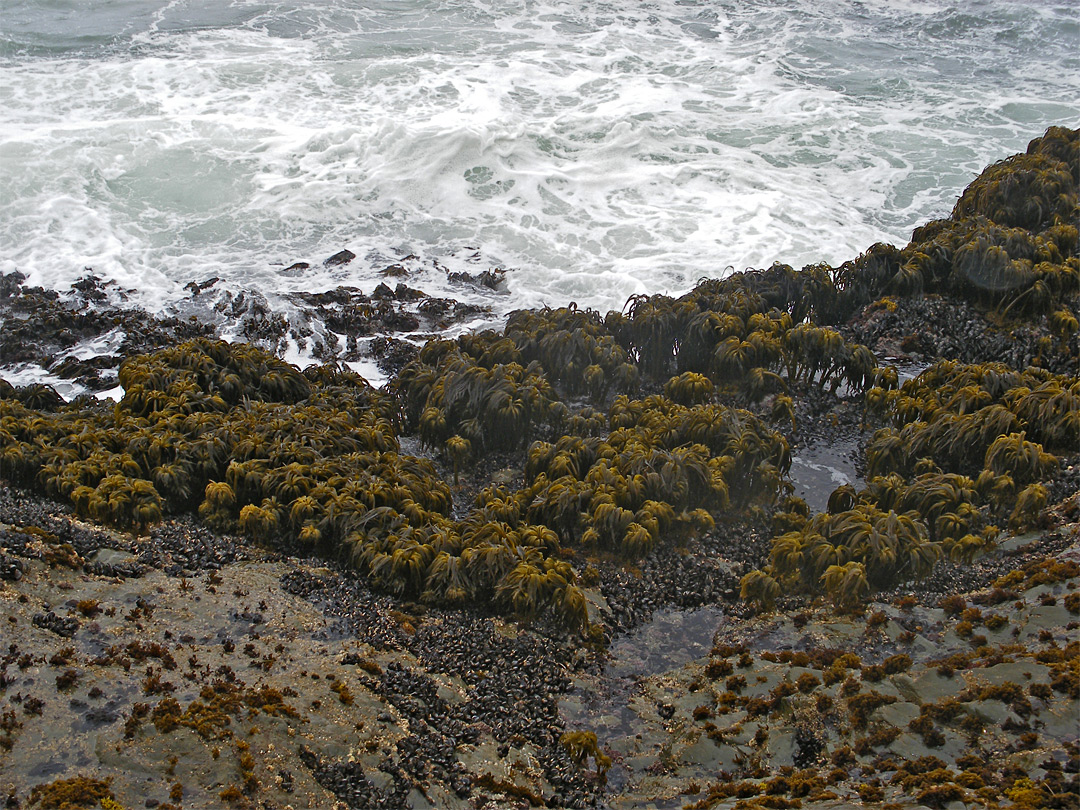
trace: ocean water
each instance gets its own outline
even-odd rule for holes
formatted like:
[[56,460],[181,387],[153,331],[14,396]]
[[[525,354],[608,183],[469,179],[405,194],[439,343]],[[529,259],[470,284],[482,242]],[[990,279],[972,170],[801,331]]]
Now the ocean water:
[[[773,263],[843,262],[878,240],[906,244],[913,226],[948,213],[959,194],[985,165],[1020,150],[1049,125],[1080,123],[1080,24],[1072,0],[944,2],[940,0],[788,0],[597,2],[434,0],[341,2],[6,0],[0,13],[0,271],[22,271],[32,283],[64,290],[90,267],[151,311],[168,312],[187,296],[187,283],[219,276],[219,290],[254,290],[269,298],[349,284],[369,292],[388,263],[405,262],[411,287],[486,303],[498,314],[522,306],[566,304],[618,310],[632,294],[685,291],[701,278]],[[503,294],[450,283],[446,270],[506,270]],[[329,270],[320,261],[345,247],[359,258]],[[313,265],[307,272],[283,271],[298,260]]]

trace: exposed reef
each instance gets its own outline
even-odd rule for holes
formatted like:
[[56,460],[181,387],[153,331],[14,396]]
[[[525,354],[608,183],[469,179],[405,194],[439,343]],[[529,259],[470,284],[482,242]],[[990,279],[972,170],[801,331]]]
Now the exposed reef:
[[[1080,653],[1075,642],[1080,468],[1079,232],[1080,131],[1054,127],[1021,154],[989,167],[960,197],[950,217],[918,228],[905,248],[879,244],[842,266],[774,267],[701,282],[685,296],[635,296],[620,313],[563,308],[513,312],[501,330],[431,335],[482,312],[405,286],[295,295],[302,317],[287,320],[254,298],[218,296],[213,319],[160,319],[129,309],[91,275],[65,296],[26,287],[18,274],[0,278],[4,362],[36,362],[93,390],[122,387],[119,402],[62,398],[48,385],[0,386],[0,607],[17,634],[0,663],[0,782],[11,806],[130,807],[144,794],[164,808],[229,806],[466,807],[543,806],[798,807],[840,801],[908,806],[1069,807],[1080,801],[1075,717]],[[623,684],[632,729],[570,708],[607,689],[604,649],[661,611],[704,606],[723,616],[710,656]],[[792,454],[843,440],[855,448],[855,478],[822,494],[822,512],[793,494]],[[378,390],[344,364],[374,355],[392,379]],[[302,371],[279,358],[289,346],[307,345],[323,363]],[[219,340],[215,325],[232,322],[248,343]],[[71,347],[96,338],[105,353],[85,358]],[[211,282],[192,285],[192,299],[212,296]]]

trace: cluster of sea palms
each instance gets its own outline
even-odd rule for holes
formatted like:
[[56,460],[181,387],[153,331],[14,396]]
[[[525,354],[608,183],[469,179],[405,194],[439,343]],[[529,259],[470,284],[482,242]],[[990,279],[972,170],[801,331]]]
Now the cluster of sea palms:
[[279,468],[307,466],[326,456],[367,451],[397,451],[394,407],[348,372],[320,369],[307,376],[271,355],[244,344],[197,340],[125,362],[119,372],[126,394],[115,407],[69,405],[48,413],[30,409],[13,397],[0,401],[0,472],[15,483],[36,485],[51,495],[70,500],[81,514],[106,523],[138,529],[160,520],[163,511],[182,511],[199,506],[209,482],[242,479],[248,491]]
[[542,370],[536,365],[522,366],[520,353],[511,341],[489,331],[465,336],[456,340],[434,340],[425,345],[418,358],[401,370],[394,384],[402,397],[405,415],[410,426],[416,426],[421,440],[430,448],[447,450],[451,455],[464,457],[487,450],[514,450],[526,442],[538,423],[546,422],[565,411]]
[[990,544],[1003,523],[1019,530],[1032,523],[1048,499],[1044,483],[1057,469],[1059,460],[1044,447],[1073,453],[1080,444],[1080,381],[1032,367],[1019,371],[997,363],[970,366],[942,360],[896,390],[884,392],[872,399],[894,425],[877,430],[866,450],[869,478],[862,492],[844,486],[833,493],[828,512],[812,517],[784,514],[786,532],[774,539],[770,568],[747,577],[742,584],[744,597],[766,605],[775,599],[785,583],[811,591],[824,590],[840,603],[852,603],[870,590],[926,575],[940,556],[967,562]]
[[[836,330],[796,321],[790,311],[771,305],[783,296],[760,279],[780,284],[782,271],[777,268],[762,274],[748,273],[728,280],[704,282],[681,299],[658,296],[632,298],[625,313],[610,312],[603,320],[597,312],[572,307],[513,313],[502,335],[491,331],[427,343],[418,359],[404,368],[394,384],[402,396],[408,421],[431,448],[444,449],[452,458],[492,450],[512,450],[527,443],[541,424],[571,434],[602,434],[603,421],[595,410],[569,409],[565,402],[578,399],[602,408],[617,394],[633,395],[644,381],[663,384],[666,397],[683,404],[706,402],[716,395],[751,403],[769,395],[787,396],[788,391],[808,383],[836,390],[842,383],[859,392],[883,379],[873,354],[866,347],[846,341]],[[798,317],[805,317],[800,304],[792,303]]]
[[930,474],[909,483],[895,475],[872,479],[864,491],[857,493],[849,487],[835,493],[828,511],[802,519],[803,526],[773,538],[770,567],[750,574],[741,581],[742,598],[765,605],[771,604],[786,585],[791,591],[824,592],[840,605],[853,605],[872,590],[890,588],[903,581],[917,579],[927,575],[941,556],[968,561],[985,549],[997,531],[986,523],[974,501],[970,478]]
[[[816,264],[797,271],[783,265],[704,281],[683,297],[638,296],[607,316],[573,306],[513,313],[504,329],[429,341],[384,394],[334,365],[301,371],[251,346],[202,339],[125,361],[119,372],[125,395],[115,408],[63,403],[48,386],[0,387],[0,476],[72,502],[80,515],[139,531],[170,513],[196,511],[214,527],[344,558],[388,591],[441,604],[485,603],[526,617],[551,612],[573,626],[586,626],[585,602],[570,564],[571,548],[639,557],[669,539],[708,529],[718,515],[772,503],[784,489],[789,459],[785,439],[744,407],[794,425],[794,399],[813,388],[866,398],[867,411],[890,420],[868,447],[869,482],[861,492],[838,490],[826,514],[813,517],[797,506],[777,515],[778,536],[770,567],[743,580],[744,595],[768,603],[786,586],[828,591],[841,603],[927,570],[941,554],[964,559],[978,552],[1007,519],[1016,528],[1029,522],[1047,498],[1043,483],[1058,465],[1052,452],[1070,452],[1080,443],[1080,382],[1042,370],[940,363],[899,389],[895,369],[879,367],[873,352],[832,328],[884,294],[952,293],[997,310],[997,318],[1025,317],[1045,326],[1047,345],[1075,367],[1079,263],[1076,196],[1080,132],[1053,127],[1021,155],[991,167],[966,191],[950,218],[921,227],[905,249],[880,244],[838,269]],[[525,480],[518,491],[486,488],[463,520],[451,518],[453,493],[431,460],[400,454],[399,435],[413,433],[458,476],[469,461],[495,450],[520,460]]]
[[549,380],[567,397],[586,396],[596,402],[602,402],[611,390],[626,393],[636,390],[639,380],[639,369],[624,345],[620,345],[596,311],[579,309],[572,304],[559,309],[523,310],[510,315],[505,331],[506,338],[512,341],[521,353],[522,362],[540,364]]
[[605,438],[564,436],[554,443],[536,442],[530,448],[525,470],[526,485],[518,496],[529,514],[558,530],[564,543],[579,543],[586,548],[615,550],[631,558],[645,555],[661,540],[709,529],[714,523],[712,515],[759,500],[772,503],[791,462],[785,439],[747,411],[711,403],[685,406],[657,394],[638,401],[621,394],[612,405],[609,414],[610,431]]
[[1,473],[7,478],[71,501],[79,513],[96,521],[141,531],[169,512],[195,511],[215,529],[241,531],[264,543],[336,556],[364,570],[375,584],[394,593],[442,604],[485,603],[518,615],[533,616],[550,608],[571,627],[584,628],[587,610],[570,564],[557,557],[558,536],[543,525],[532,525],[484,500],[465,522],[450,519],[452,493],[430,461],[398,453],[398,401],[374,390],[352,372],[323,366],[302,373],[261,350],[241,344],[195,341],[129,361],[120,372],[128,392],[114,409],[67,406],[54,413],[36,413],[11,396],[0,401]]
[[[521,534],[547,537],[544,547],[556,554],[561,548],[579,546],[588,551],[614,551],[632,559],[646,554],[661,542],[713,527],[712,512],[775,498],[790,461],[785,440],[748,411],[716,404],[713,379],[692,371],[668,379],[663,394],[637,399],[611,391],[638,388],[640,356],[616,338],[598,313],[569,308],[512,314],[504,333],[487,332],[428,344],[395,381],[408,420],[429,448],[443,450],[457,471],[469,456],[488,450],[511,451],[540,429],[554,441],[533,441],[524,463],[525,485],[515,492],[485,490],[466,524],[465,536],[514,545]],[[773,321],[762,315],[753,326],[768,326]],[[771,362],[782,360],[784,348],[779,345]],[[571,408],[562,397],[583,397]],[[746,334],[745,324],[736,317],[738,334]],[[536,569],[529,572],[535,582],[545,572]]]
[[[706,303],[704,297],[692,294],[679,303],[663,297],[637,300],[626,317],[613,312],[603,321],[597,313],[573,307],[514,313],[503,334],[489,332],[429,343],[395,381],[409,421],[429,447],[444,451],[457,470],[471,452],[514,449],[541,428],[556,440],[534,442],[527,453],[524,488],[514,494],[516,514],[555,531],[561,544],[617,551],[634,558],[649,552],[663,536],[701,530],[713,524],[709,511],[774,499],[790,462],[785,440],[746,410],[718,405],[716,396],[758,398],[770,381],[778,391],[791,382],[824,384],[842,376],[861,386],[876,380],[874,356],[863,347],[849,345],[836,332],[807,325],[792,326],[790,313],[762,313],[763,299],[743,294],[746,320],[734,313],[699,312],[695,351],[675,342],[663,348],[665,370],[698,362],[705,370],[660,377],[664,393],[638,399],[609,389],[634,391],[653,372],[641,346],[637,321],[660,307],[676,319]],[[563,398],[580,397],[572,409]]]
[[911,242],[902,250],[879,244],[854,262],[841,285],[858,307],[885,294],[913,295],[927,293],[958,295],[1007,317],[1027,317],[1045,321],[1060,350],[1075,352],[1075,338],[1078,328],[1076,297],[1080,287],[1078,183],[1080,179],[1080,131],[1052,126],[1045,135],[1030,142],[1026,154],[1016,155],[987,168],[963,193],[949,218],[933,221],[915,230]]
[[[835,329],[802,319],[815,307],[812,298],[827,288],[818,271],[805,271],[807,279],[779,264],[764,272],[747,272],[721,280],[704,281],[680,300],[661,296],[632,298],[626,313],[610,313],[604,323],[650,378],[663,382],[670,374],[691,372],[707,377],[721,394],[757,401],[770,394],[783,394],[805,383],[836,390],[843,382],[858,392],[875,382],[877,367],[874,355],[864,346],[846,341]],[[682,383],[674,383],[672,393],[678,396]]]
[[1058,458],[1046,450],[1073,453],[1080,444],[1080,380],[1033,367],[1019,371],[997,363],[966,365],[942,360],[899,389],[883,395],[879,404],[894,424],[877,432],[866,449],[869,474],[932,472],[943,469],[970,476],[981,501],[998,516],[1011,512],[1008,522],[1016,528],[1028,524],[1046,495],[1042,482],[1058,468]]
[[1024,431],[1035,441],[1050,447],[1075,447],[1080,439],[1080,420],[1077,379],[1033,367],[1017,370],[1000,363],[963,364],[941,360],[898,389],[884,394],[880,403],[896,428],[914,424],[927,428],[940,423],[951,426],[943,435],[913,447],[913,457],[941,452],[951,467],[978,460],[971,455],[976,447],[980,456],[1001,435]]

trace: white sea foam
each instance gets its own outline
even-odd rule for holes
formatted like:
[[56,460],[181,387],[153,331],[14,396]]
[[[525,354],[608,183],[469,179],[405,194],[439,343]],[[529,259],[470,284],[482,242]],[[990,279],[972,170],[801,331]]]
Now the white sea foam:
[[[134,2],[117,11],[85,8],[72,21],[43,0],[6,3],[0,65],[0,270],[21,270],[33,283],[64,289],[91,267],[152,310],[165,310],[186,297],[186,283],[220,276],[219,290],[255,289],[274,303],[281,293],[350,284],[370,292],[383,265],[416,254],[410,285],[483,303],[500,311],[543,304],[619,308],[630,294],[684,291],[702,277],[773,263],[843,262],[880,239],[904,245],[914,225],[947,213],[961,190],[985,164],[1019,150],[1049,124],[1080,121],[1080,65],[1073,49],[1080,30],[1065,3],[987,2],[976,16],[942,2],[713,3],[659,0],[638,4],[427,2],[305,4]],[[499,296],[449,283],[440,267],[476,270],[506,268],[509,294]],[[346,246],[360,257],[346,267],[324,268],[320,260]],[[302,275],[281,272],[297,260],[313,265]]]
[[[21,363],[17,364],[0,365],[0,377],[15,386],[24,386],[40,384],[49,385],[62,397],[66,400],[70,400],[82,394],[87,393],[87,388],[80,383],[60,377],[47,371],[37,364],[31,363]],[[119,399],[114,397],[109,393],[110,398]]]

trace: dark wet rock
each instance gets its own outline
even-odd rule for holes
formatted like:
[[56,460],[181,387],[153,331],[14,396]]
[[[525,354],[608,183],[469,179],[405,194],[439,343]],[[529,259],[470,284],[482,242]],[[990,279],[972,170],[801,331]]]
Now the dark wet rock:
[[427,294],[418,289],[412,288],[403,283],[398,283],[395,288],[394,293],[395,298],[402,301],[416,301],[428,298]]
[[185,289],[190,291],[193,296],[197,296],[206,290],[211,288],[221,280],[217,277],[213,277],[200,283],[192,281],[185,285]]
[[367,304],[370,299],[354,287],[339,286],[326,291],[314,293],[302,292],[294,294],[293,298],[309,306],[320,307],[343,307]]
[[487,308],[477,305],[457,301],[453,299],[441,298],[426,298],[420,302],[417,308],[417,313],[426,318],[429,324],[429,328],[435,330],[444,329],[451,325],[488,312]]
[[[1007,330],[991,322],[984,313],[965,301],[950,297],[929,296],[888,298],[889,305],[870,304],[841,331],[868,345],[878,356],[897,358],[914,357],[925,362],[946,358],[967,363],[1004,362],[1016,368],[1028,366],[1041,352],[1037,341],[1048,333],[1031,325],[1014,324]],[[1064,373],[1065,369],[1050,368],[1058,373]]]
[[100,356],[87,360],[81,360],[69,357],[65,359],[48,371],[64,379],[76,380],[87,387],[92,391],[99,391],[114,387],[117,379],[112,374],[104,378],[101,373],[101,368],[114,369],[116,365],[115,358],[107,356]]
[[[33,363],[45,368],[63,367],[66,377],[97,391],[103,386],[103,371],[115,369],[126,355],[150,351],[194,337],[212,334],[213,328],[201,322],[168,317],[158,318],[138,309],[124,308],[110,285],[91,275],[75,283],[72,293],[62,296],[55,291],[24,285],[25,277],[17,273],[4,275],[0,300],[0,356],[8,363]],[[81,342],[104,337],[118,330],[124,332],[117,354],[100,356],[91,360],[69,362],[62,366],[56,362],[57,356]]]
[[124,358],[137,354],[145,354],[163,347],[200,337],[211,337],[215,335],[215,328],[211,325],[192,318],[180,318],[176,317],[156,318],[140,310],[123,310],[115,316],[120,327],[124,329],[125,337],[118,351],[118,358]]
[[420,325],[417,316],[395,303],[394,293],[385,285],[381,285],[373,297],[368,297],[355,288],[340,287],[321,293],[296,293],[290,298],[302,307],[309,324],[322,324],[328,332],[346,335],[350,339],[359,336],[415,330]]
[[391,337],[380,336],[373,339],[369,345],[370,352],[375,358],[380,370],[389,376],[395,374],[418,356],[419,350],[415,345],[406,341]]
[[494,268],[475,274],[464,272],[451,272],[446,275],[450,281],[479,286],[498,291],[505,288],[506,284],[505,271],[498,268]]
[[380,309],[379,313],[382,321],[385,326],[392,331],[403,332],[412,332],[417,330],[420,326],[420,320],[415,314],[399,309]]
[[77,292],[81,298],[89,301],[102,302],[106,300],[108,296],[102,279],[89,271],[85,276],[75,282],[71,285],[71,289]]
[[[127,356],[146,353],[193,338],[215,336],[218,327],[239,322],[242,339],[279,354],[287,350],[289,338],[322,361],[362,359],[356,343],[357,337],[376,336],[391,337],[397,333],[414,333],[421,328],[440,329],[487,312],[484,307],[446,299],[429,299],[425,293],[400,282],[392,289],[384,283],[372,298],[351,287],[340,287],[321,293],[296,293],[289,298],[297,313],[289,320],[263,296],[249,291],[208,293],[220,281],[216,277],[186,285],[193,298],[201,296],[206,302],[189,317],[152,316],[142,310],[123,307],[123,291],[91,274],[78,281],[69,295],[24,285],[25,277],[17,273],[3,275],[0,299],[0,352],[6,363],[36,363],[49,372],[98,392],[116,386],[116,371]],[[101,339],[112,349],[92,357],[63,356],[84,342]],[[298,271],[308,266],[299,262],[288,269]],[[354,254],[344,251],[336,256],[351,259]]]
[[18,294],[23,283],[26,279],[25,275],[17,271],[9,273],[0,273],[0,298],[7,298]]
[[347,264],[357,257],[355,254],[347,249],[344,249],[324,260],[323,264],[328,267],[341,266]]
[[289,323],[282,314],[269,312],[265,307],[259,306],[252,309],[242,320],[241,333],[247,341],[275,352],[281,352],[284,348],[289,331]]

